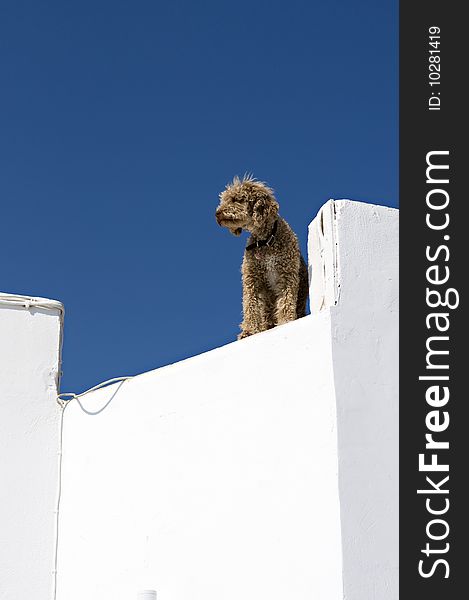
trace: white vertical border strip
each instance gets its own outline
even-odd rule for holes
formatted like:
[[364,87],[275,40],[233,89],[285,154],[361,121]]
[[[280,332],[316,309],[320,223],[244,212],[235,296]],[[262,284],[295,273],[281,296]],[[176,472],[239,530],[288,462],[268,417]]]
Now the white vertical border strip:
[[[63,412],[56,400],[60,387],[62,360],[64,307],[61,302],[40,297],[4,293],[0,292],[0,307],[7,310],[11,309],[12,318],[21,309],[33,319],[22,334],[23,344],[29,341],[29,336],[36,335],[36,342],[42,340],[35,350],[40,362],[43,350],[47,358],[45,363],[38,363],[40,370],[33,363],[35,387],[29,393],[14,377],[7,386],[7,398],[18,396],[18,411],[30,406],[33,412],[36,401],[44,403],[45,399],[41,394],[47,390],[49,401],[54,403],[53,407],[47,408],[43,405],[39,410],[38,416],[28,423],[28,411],[18,421],[24,429],[19,429],[18,434],[28,432],[43,438],[46,443],[44,450],[46,454],[42,456],[42,450],[38,448],[39,454],[38,458],[40,468],[44,468],[44,464],[57,458],[50,504],[50,508],[44,510],[49,513],[49,517],[52,528],[47,535],[48,542],[43,538],[42,543],[48,546],[50,555],[47,597],[55,598],[57,553],[58,519],[58,505],[60,498],[60,480]],[[55,335],[47,336],[48,344],[42,337],[49,327],[36,329],[43,322],[40,318],[37,324],[34,317],[36,313],[48,314],[57,317]],[[62,413],[54,422],[57,427],[53,440],[48,429],[53,423],[50,418],[56,408]],[[7,316],[6,343],[15,343],[15,329],[8,328],[9,320]],[[25,404],[25,393],[32,398]],[[43,514],[46,521],[46,513],[38,513],[38,520]],[[38,385],[42,379],[46,386]],[[49,345],[55,336],[54,346]],[[45,591],[39,594],[44,599]],[[16,414],[13,406],[11,414]],[[47,444],[52,445],[47,451]],[[35,468],[31,462],[31,469]]]

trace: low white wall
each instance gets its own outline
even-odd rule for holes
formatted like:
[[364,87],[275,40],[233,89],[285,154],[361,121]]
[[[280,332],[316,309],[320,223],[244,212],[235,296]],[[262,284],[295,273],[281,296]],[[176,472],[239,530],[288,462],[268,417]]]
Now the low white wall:
[[126,381],[116,394],[116,386],[87,395],[82,402],[84,409],[99,413],[91,417],[74,401],[65,409],[65,416],[58,597],[62,600],[134,600],[139,589],[156,589],[161,600],[280,599],[342,599],[341,550],[337,465],[336,422],[331,354],[330,315],[325,312]]
[[50,600],[54,585],[55,532],[58,485],[59,419],[60,411],[56,401],[60,357],[62,308],[60,303],[43,299],[0,294],[0,569],[0,600]]

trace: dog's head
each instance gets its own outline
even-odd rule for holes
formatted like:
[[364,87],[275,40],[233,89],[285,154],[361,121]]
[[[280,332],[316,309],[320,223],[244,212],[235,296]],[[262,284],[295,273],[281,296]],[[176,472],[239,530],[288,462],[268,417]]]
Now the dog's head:
[[216,212],[216,219],[219,225],[228,228],[232,234],[239,236],[243,229],[257,235],[265,229],[270,228],[277,217],[279,206],[274,196],[273,190],[264,183],[256,180],[251,175],[246,175],[241,179],[235,177],[220,194],[220,202]]

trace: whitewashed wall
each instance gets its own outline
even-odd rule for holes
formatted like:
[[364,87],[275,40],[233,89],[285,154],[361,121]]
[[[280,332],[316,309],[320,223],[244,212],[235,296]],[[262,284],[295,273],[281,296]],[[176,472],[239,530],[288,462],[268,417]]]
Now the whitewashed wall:
[[[64,600],[95,599],[117,600],[134,599],[139,589],[157,589],[160,598],[201,600],[247,598],[340,598],[342,585],[337,468],[336,426],[329,314],[324,313],[146,374],[125,383],[104,410],[91,417],[75,402],[65,409],[63,488],[60,531],[59,598]],[[87,411],[99,411],[115,393],[115,386],[86,396],[82,403]]]
[[140,589],[158,589],[159,600],[257,600],[261,598],[307,600],[389,600],[397,598],[397,451],[397,210],[340,200],[326,205],[310,227],[311,316],[179,363],[138,376],[129,382],[87,395],[80,406],[75,400],[65,409],[63,487],[59,531],[58,600],[133,600]]
[[60,303],[43,299],[0,294],[0,600],[50,600],[54,585],[55,532],[58,483],[59,421],[60,412],[56,400],[60,357],[62,308]]

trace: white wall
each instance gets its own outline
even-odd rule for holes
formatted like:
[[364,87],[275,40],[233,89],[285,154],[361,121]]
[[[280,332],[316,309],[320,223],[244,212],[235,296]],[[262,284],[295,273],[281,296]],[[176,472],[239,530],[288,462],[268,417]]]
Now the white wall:
[[0,569],[0,600],[49,600],[53,591],[54,577],[55,529],[58,482],[59,421],[60,411],[56,401],[60,357],[62,308],[60,303],[43,299],[0,294]]
[[[104,410],[95,416],[86,415],[75,401],[65,410],[63,487],[60,529],[59,598],[63,600],[123,600],[136,598],[138,589],[157,588],[160,599],[195,600],[254,598],[341,598],[341,551],[337,481],[336,425],[330,338],[330,315],[324,313],[140,376],[125,383]],[[89,411],[99,411],[114,394],[116,386],[86,396],[82,405]]]
[[311,316],[179,363],[138,376],[123,384],[94,392],[68,405],[65,412],[63,490],[60,516],[58,600],[125,600],[135,598],[139,589],[158,589],[159,600],[304,599],[390,600],[397,598],[397,217],[395,210],[347,201],[328,202],[310,227]]

